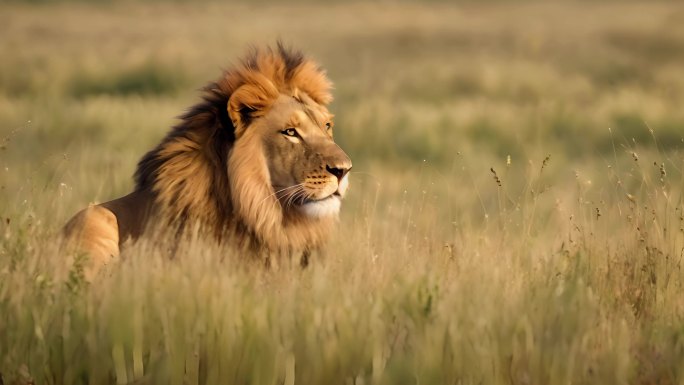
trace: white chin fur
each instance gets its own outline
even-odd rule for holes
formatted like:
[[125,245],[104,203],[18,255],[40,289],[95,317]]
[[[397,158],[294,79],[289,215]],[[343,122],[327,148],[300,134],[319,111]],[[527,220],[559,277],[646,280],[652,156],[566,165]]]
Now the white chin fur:
[[340,198],[336,196],[332,196],[321,201],[309,202],[298,207],[306,215],[310,217],[316,218],[320,218],[333,215],[337,215],[339,212],[341,204]]

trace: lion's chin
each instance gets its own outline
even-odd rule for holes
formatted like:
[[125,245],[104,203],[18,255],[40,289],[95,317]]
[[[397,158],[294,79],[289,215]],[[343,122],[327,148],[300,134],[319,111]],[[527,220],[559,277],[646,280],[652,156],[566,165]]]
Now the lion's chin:
[[313,201],[309,201],[299,206],[298,209],[303,213],[309,217],[316,218],[320,218],[332,216],[338,214],[341,206],[341,198],[337,195],[330,195],[329,197],[319,200]]

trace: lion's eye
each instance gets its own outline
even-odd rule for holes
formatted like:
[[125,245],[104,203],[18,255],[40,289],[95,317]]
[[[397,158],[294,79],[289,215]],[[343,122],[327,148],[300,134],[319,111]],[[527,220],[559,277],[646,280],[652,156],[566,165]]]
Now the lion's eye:
[[329,122],[327,123],[326,124],[326,129],[329,130],[332,128],[332,124]]
[[282,131],[281,132],[281,133],[287,136],[291,136],[293,137],[297,136],[297,132],[295,128],[289,128]]

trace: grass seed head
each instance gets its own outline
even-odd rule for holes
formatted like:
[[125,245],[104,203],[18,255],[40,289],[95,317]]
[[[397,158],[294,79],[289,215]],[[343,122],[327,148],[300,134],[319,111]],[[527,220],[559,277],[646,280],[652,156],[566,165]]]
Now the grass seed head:
[[489,169],[493,175],[493,177],[495,181],[498,186],[498,187],[502,187],[502,185],[501,181],[493,167]]

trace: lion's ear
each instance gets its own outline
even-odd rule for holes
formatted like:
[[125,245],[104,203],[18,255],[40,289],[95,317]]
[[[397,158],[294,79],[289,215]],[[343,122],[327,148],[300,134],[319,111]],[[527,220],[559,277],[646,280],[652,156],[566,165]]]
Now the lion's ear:
[[255,81],[243,85],[233,92],[228,102],[228,113],[235,129],[235,134],[236,138],[240,136],[253,119],[263,115],[266,111],[278,97],[278,91],[271,81],[265,79],[252,79]]

